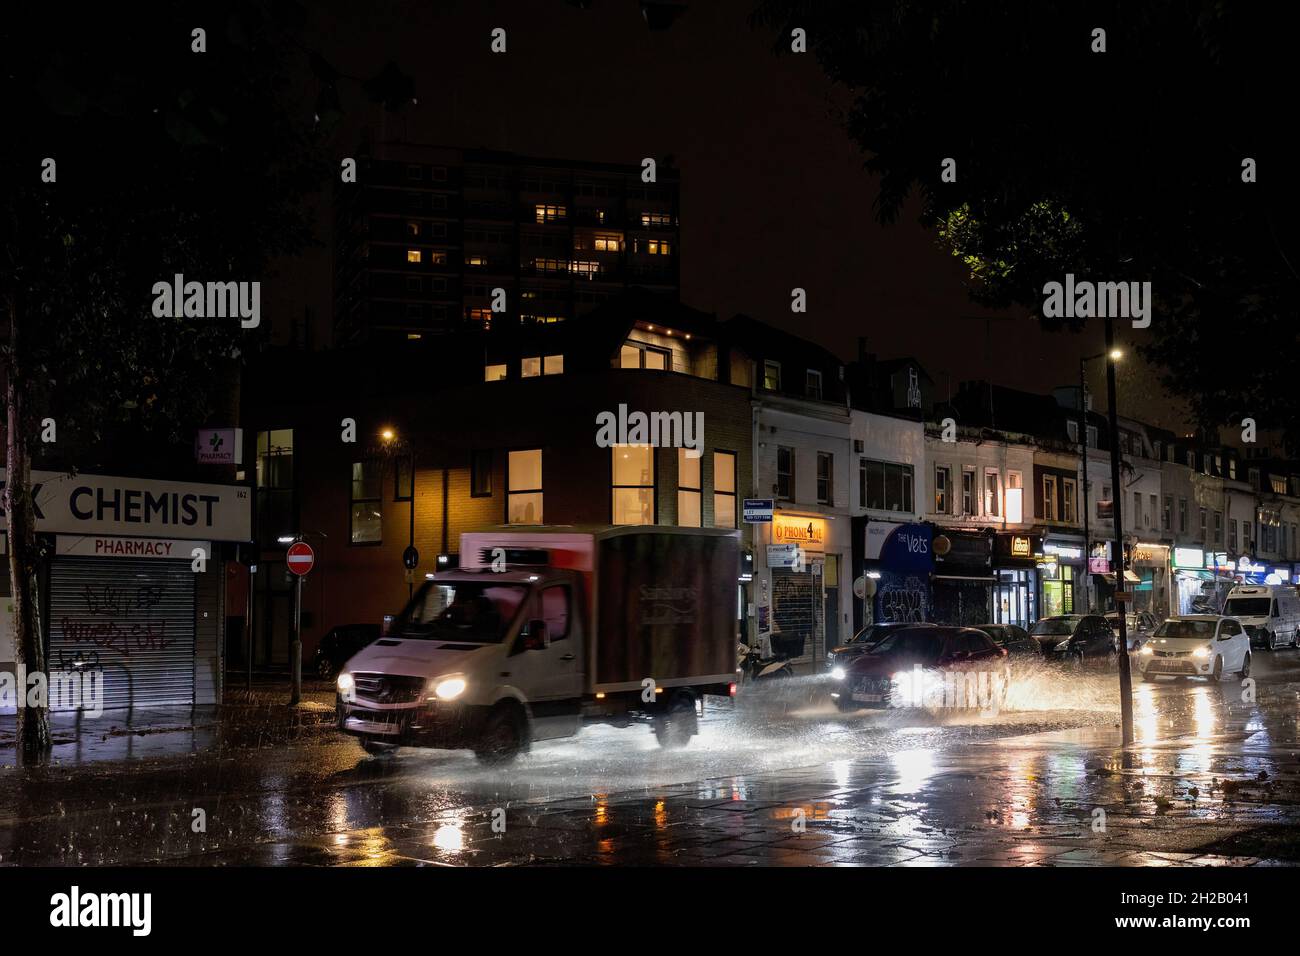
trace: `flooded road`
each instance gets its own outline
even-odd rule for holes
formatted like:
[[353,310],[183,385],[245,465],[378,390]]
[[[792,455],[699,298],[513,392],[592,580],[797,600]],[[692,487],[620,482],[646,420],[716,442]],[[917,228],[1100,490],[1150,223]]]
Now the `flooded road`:
[[[0,864],[338,864],[592,862],[714,862],[763,843],[759,837],[799,838],[800,862],[901,862],[897,838],[928,841],[928,834],[974,826],[1083,826],[1099,805],[1149,818],[1225,821],[1225,792],[1213,797],[1209,778],[1240,778],[1241,802],[1267,782],[1271,803],[1285,807],[1297,782],[1294,769],[1300,700],[1300,654],[1257,655],[1253,688],[1236,680],[1135,682],[1136,748],[1117,760],[1118,691],[1115,673],[1064,670],[1035,662],[1017,665],[1007,708],[997,712],[837,711],[819,679],[796,679],[778,688],[761,687],[737,702],[709,700],[699,736],[684,751],[661,751],[647,726],[585,728],[576,738],[538,743],[509,768],[481,766],[470,753],[404,749],[389,757],[368,757],[355,741],[311,721],[290,731],[246,726],[87,734],[59,746],[50,765],[19,768],[0,750],[0,839]],[[833,846],[841,850],[822,860],[808,852]],[[1127,774],[1146,778],[1138,798]],[[903,797],[916,807],[906,813],[892,802]],[[1263,821],[1289,823],[1285,809]],[[1188,781],[1209,774],[1203,788]]]

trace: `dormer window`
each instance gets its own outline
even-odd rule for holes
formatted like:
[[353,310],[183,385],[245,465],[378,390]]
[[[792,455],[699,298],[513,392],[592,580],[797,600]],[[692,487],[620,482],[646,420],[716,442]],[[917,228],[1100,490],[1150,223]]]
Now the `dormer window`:
[[806,380],[805,393],[808,398],[819,400],[823,398],[822,383],[822,375],[820,371],[812,369],[806,369]]

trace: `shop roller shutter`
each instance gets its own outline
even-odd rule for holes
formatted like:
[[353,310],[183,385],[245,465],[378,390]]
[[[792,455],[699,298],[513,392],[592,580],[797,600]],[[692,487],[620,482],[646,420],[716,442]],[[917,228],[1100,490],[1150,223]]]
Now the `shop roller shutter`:
[[52,674],[60,670],[102,670],[105,709],[141,706],[192,704],[194,696],[195,614],[195,576],[188,561],[63,556],[53,562],[50,579],[49,668]]

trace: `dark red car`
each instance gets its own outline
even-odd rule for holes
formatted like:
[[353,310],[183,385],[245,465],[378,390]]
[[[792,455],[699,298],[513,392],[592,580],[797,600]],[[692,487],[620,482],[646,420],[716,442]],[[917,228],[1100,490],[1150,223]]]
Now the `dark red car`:
[[894,631],[844,668],[831,693],[841,710],[896,707],[996,709],[1004,703],[1008,687],[1007,653],[982,631],[972,628],[922,624]]

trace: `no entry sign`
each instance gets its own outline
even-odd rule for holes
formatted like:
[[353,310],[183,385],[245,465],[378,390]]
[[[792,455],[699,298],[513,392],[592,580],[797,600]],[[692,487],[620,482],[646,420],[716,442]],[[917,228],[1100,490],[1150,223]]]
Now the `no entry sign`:
[[303,576],[310,572],[314,565],[314,551],[306,542],[296,542],[289,547],[286,554],[286,559],[288,570],[296,575]]

